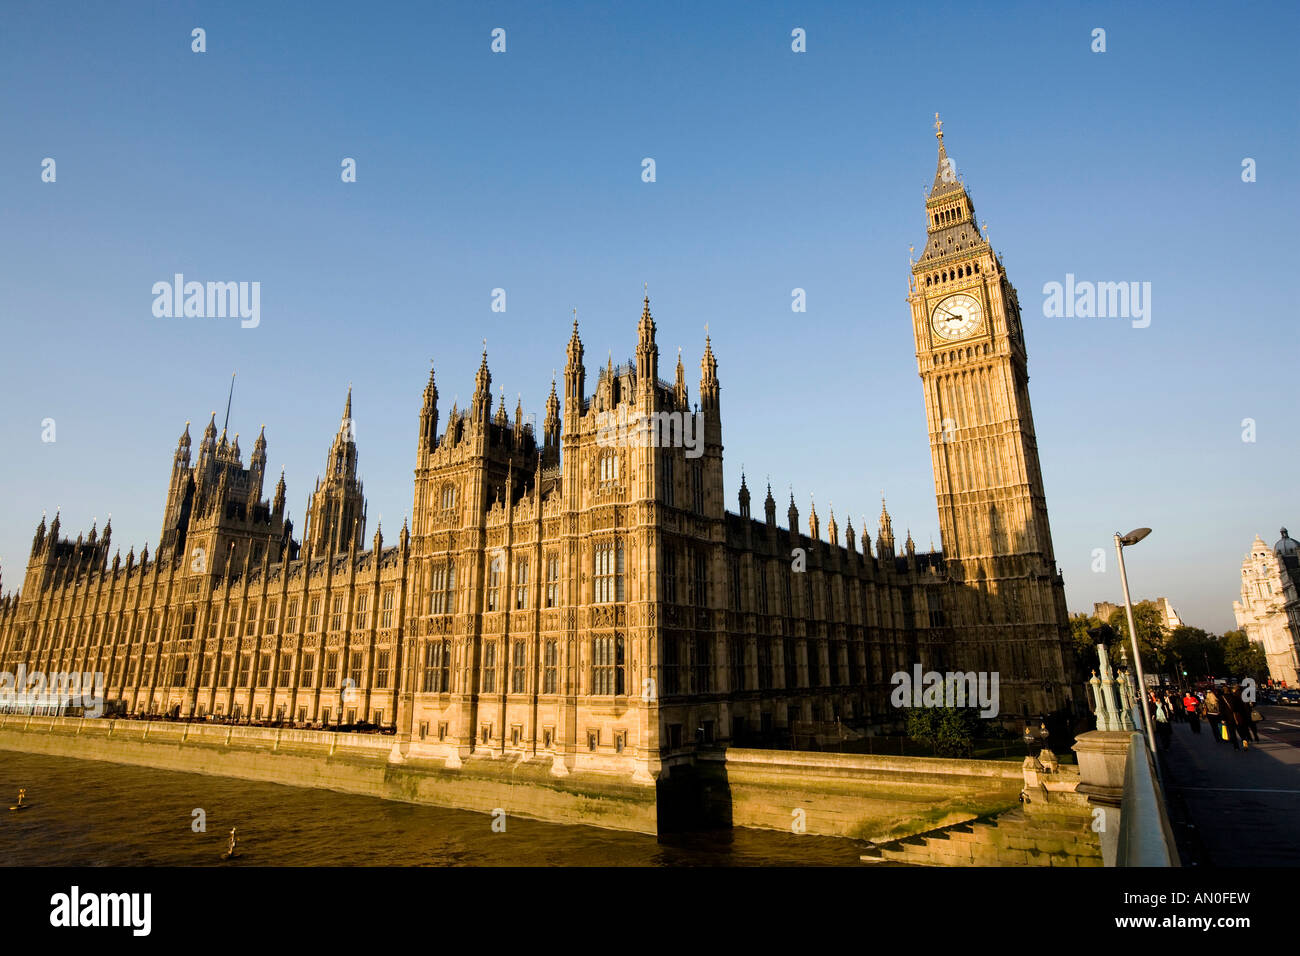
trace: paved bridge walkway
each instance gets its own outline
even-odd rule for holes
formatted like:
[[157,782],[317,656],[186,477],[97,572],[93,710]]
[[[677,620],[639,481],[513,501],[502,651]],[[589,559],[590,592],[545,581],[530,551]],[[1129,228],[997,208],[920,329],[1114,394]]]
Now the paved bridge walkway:
[[1235,752],[1230,742],[1212,738],[1209,725],[1202,721],[1200,734],[1193,734],[1188,723],[1176,722],[1170,748],[1161,752],[1169,811],[1184,866],[1300,866],[1300,707],[1261,706],[1264,718],[1257,726],[1261,741]]

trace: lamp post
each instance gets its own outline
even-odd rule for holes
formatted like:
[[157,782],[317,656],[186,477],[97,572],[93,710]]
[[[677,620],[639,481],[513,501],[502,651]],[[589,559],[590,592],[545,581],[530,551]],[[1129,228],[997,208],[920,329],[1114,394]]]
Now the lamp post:
[[1125,535],[1115,533],[1114,537],[1124,598],[1133,659],[1138,681],[1138,694],[1141,705],[1140,709],[1150,750],[1154,754],[1157,750],[1153,727],[1147,707],[1145,677],[1142,666],[1136,632],[1132,603],[1127,582],[1123,551],[1123,547],[1135,545],[1151,533],[1151,528],[1138,528]]

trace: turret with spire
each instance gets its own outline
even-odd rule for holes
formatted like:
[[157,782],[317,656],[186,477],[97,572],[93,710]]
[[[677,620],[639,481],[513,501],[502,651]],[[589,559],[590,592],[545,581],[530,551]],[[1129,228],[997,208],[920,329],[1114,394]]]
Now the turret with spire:
[[507,415],[504,403],[505,398],[504,393],[504,388],[502,388],[500,393],[498,407],[495,415],[494,422],[498,427],[503,428],[507,425]]
[[575,308],[574,313],[572,332],[566,351],[564,408],[566,418],[572,422],[582,415],[585,395],[585,368],[583,363],[584,349],[579,333],[578,321]]
[[437,406],[438,392],[435,382],[434,368],[431,361],[428,382],[424,390],[422,407],[420,415],[420,429],[418,445],[418,452],[422,456],[435,449],[437,444],[439,414]]
[[700,403],[703,410],[716,416],[720,406],[720,387],[717,376],[717,362],[711,348],[711,337],[706,333],[706,343],[701,362]]
[[255,504],[261,501],[267,460],[265,430],[265,424],[262,424],[250,460],[250,486],[249,497],[250,503]]
[[183,468],[188,468],[190,463],[191,441],[189,429],[190,421],[186,420],[184,430],[178,441],[177,447],[174,458],[174,465]]
[[272,506],[275,517],[283,518],[285,513],[286,495],[286,484],[283,466],[277,482]]
[[882,493],[882,505],[877,542],[878,557],[882,559],[894,557],[894,538],[892,528],[892,522],[886,507],[885,499]]
[[560,406],[556,390],[556,383],[553,375],[551,385],[551,390],[546,402],[546,415],[544,421],[544,441],[545,457],[548,464],[554,464],[558,462],[559,452],[559,440],[561,431]]
[[342,418],[327,459],[325,478],[318,481],[309,506],[309,520],[312,552],[319,555],[347,552],[352,546],[363,547],[365,532],[365,503],[362,483],[357,477],[358,458],[352,404],[352,388],[349,384]]
[[30,554],[33,558],[42,550],[47,536],[46,521],[46,516],[43,511],[41,520],[34,535]]
[[643,309],[638,325],[638,344],[636,352],[636,363],[641,392],[640,404],[643,411],[653,411],[658,379],[658,349],[656,341],[656,326],[650,310],[647,287],[643,301]]
[[475,392],[471,407],[471,417],[477,423],[484,423],[490,417],[492,401],[491,389],[492,379],[487,360],[487,350],[485,345],[482,354],[480,365],[475,377]]
[[675,402],[679,408],[688,408],[688,396],[684,373],[684,367],[682,359],[681,349],[679,347],[676,369],[676,375],[674,389]]

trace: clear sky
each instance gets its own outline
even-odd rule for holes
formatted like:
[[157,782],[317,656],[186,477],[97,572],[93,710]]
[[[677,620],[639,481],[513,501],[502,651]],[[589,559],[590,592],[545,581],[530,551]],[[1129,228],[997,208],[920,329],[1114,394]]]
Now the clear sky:
[[[283,466],[298,530],[352,381],[359,457],[370,509],[391,539],[410,507],[420,397],[433,359],[444,406],[469,399],[484,337],[495,384],[540,416],[553,369],[562,369],[572,310],[577,307],[589,366],[633,354],[643,283],[648,283],[666,378],[681,346],[695,397],[706,322],[720,367],[728,502],[733,511],[742,462],[758,496],[768,475],[784,516],[787,494],[875,530],[883,488],[900,538],[910,528],[920,550],[939,543],[924,412],[907,303],[908,245],[924,246],[924,190],[935,174],[934,112],[942,113],[947,147],[1021,296],[1030,360],[1030,386],[1055,545],[1072,611],[1120,597],[1110,535],[1143,524],[1155,530],[1128,558],[1135,597],[1167,595],[1190,624],[1229,629],[1241,561],[1256,532],[1272,543],[1281,524],[1300,529],[1296,489],[1297,86],[1294,69],[1297,4],[1094,4],[540,3],[7,3],[0,15],[0,553],[4,589],[19,588],[36,522],[59,505],[72,536],[111,513],[117,544],[157,544],[173,448],[188,418],[196,437],[239,370],[230,423],[247,455],[264,422],[272,476]],[[155,319],[151,286],[180,272],[189,279],[261,282],[261,325],[245,330],[236,319]],[[1085,280],[1151,282],[1151,323],[1043,316],[1043,285],[1069,275]],[[793,288],[806,289],[807,313],[791,313]],[[356,159],[357,182],[341,182],[342,158]],[[207,53],[192,53],[192,28],[205,28]],[[806,29],[807,53],[791,52],[794,28]],[[495,27],[506,29],[506,53],[490,51]],[[506,312],[491,311],[492,289],[506,289]],[[642,182],[643,158],[655,159],[657,182]],[[1240,178],[1245,157],[1257,161],[1257,182]],[[41,182],[44,158],[56,160],[56,182]],[[1106,53],[1091,52],[1096,27],[1106,30]],[[1105,572],[1092,571],[1094,548],[1106,549]],[[1242,441],[1244,418],[1255,419],[1256,441]],[[41,441],[45,419],[55,419],[55,442]]]

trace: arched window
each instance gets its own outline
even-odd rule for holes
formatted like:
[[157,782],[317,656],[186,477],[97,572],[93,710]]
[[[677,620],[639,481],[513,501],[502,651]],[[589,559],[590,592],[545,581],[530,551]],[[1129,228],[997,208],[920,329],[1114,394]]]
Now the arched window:
[[624,600],[623,576],[624,572],[624,556],[621,542],[606,542],[596,546],[594,554],[595,603],[605,603]]
[[599,480],[603,483],[616,481],[618,477],[618,456],[616,451],[608,450],[601,454],[598,465],[599,475]]
[[441,508],[445,511],[450,510],[455,507],[456,497],[456,487],[452,484],[448,483],[442,487],[441,496]]

